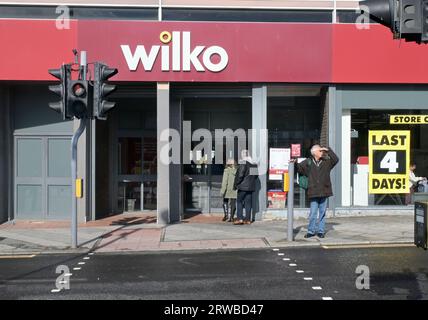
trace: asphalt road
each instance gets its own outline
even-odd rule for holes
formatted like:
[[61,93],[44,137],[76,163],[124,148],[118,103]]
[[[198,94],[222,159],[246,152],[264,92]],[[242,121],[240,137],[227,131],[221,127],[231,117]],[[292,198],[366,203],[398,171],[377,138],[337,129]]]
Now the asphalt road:
[[[144,254],[47,255],[15,257],[0,257],[0,299],[84,299],[203,300],[319,300],[328,299],[339,300],[428,299],[428,252],[412,247],[387,247],[383,248],[317,248],[271,249],[195,252],[175,252]],[[66,266],[71,274],[64,277],[65,267],[56,273],[58,266]],[[56,286],[63,287],[59,292]],[[55,282],[59,278],[63,283]],[[361,286],[358,290],[356,282]]]

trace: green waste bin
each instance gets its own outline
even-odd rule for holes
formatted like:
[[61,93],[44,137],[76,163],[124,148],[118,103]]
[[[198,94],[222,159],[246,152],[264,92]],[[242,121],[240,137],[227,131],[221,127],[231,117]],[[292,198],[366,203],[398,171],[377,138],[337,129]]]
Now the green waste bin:
[[417,247],[420,247],[426,250],[428,249],[427,238],[428,226],[427,222],[428,208],[428,201],[422,202],[415,202],[415,206],[414,229],[414,242]]

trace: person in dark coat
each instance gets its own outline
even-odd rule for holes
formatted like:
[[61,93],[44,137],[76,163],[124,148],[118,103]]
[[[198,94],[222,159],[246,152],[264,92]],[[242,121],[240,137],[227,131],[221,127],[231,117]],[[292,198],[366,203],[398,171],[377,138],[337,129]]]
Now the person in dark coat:
[[[310,201],[310,210],[308,231],[304,238],[309,238],[317,234],[319,238],[324,238],[325,232],[325,217],[327,206],[327,198],[333,195],[330,177],[330,173],[339,160],[336,154],[329,148],[323,147],[319,145],[314,145],[311,149],[311,156],[301,163],[297,163],[297,170],[299,174],[304,175],[308,177],[308,184],[307,195]],[[316,225],[318,212],[319,210],[319,221],[318,230],[316,229]]]
[[[256,188],[257,170],[257,166],[248,154],[248,150],[242,150],[242,159],[237,170],[234,183],[234,190],[237,190],[237,220],[233,223],[237,225],[247,224],[251,224],[252,220],[251,216],[252,206],[252,195]],[[245,206],[245,220],[243,214],[243,209]]]

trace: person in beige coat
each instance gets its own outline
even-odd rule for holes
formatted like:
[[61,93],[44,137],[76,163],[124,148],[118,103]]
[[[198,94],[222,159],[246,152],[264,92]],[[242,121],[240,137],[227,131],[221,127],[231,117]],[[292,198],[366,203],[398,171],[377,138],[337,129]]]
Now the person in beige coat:
[[[220,193],[223,198],[223,204],[224,216],[222,220],[232,222],[235,214],[236,206],[237,190],[233,190],[235,177],[237,169],[235,163],[236,162],[232,159],[227,160],[225,169],[223,175],[222,184]],[[230,211],[228,210],[230,205]]]

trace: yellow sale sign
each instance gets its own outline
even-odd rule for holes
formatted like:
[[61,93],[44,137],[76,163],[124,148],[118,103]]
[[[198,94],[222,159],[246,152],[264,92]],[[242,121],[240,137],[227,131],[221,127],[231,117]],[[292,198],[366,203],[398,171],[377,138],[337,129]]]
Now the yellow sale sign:
[[369,193],[374,194],[393,194],[408,193],[410,186],[409,177],[410,155],[410,131],[406,130],[397,130],[385,131],[369,131]]

